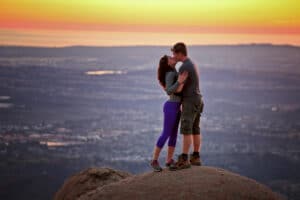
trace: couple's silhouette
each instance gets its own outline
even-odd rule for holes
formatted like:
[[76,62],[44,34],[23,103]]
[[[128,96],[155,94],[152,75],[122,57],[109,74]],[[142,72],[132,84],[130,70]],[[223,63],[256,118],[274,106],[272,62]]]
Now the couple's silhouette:
[[[201,140],[200,125],[200,118],[203,111],[204,104],[202,98],[199,87],[199,72],[197,67],[188,56],[186,45],[180,41],[174,45],[171,49],[173,56],[164,55],[160,60],[157,73],[157,77],[160,84],[169,96],[168,100],[164,104],[163,109],[164,117],[163,130],[156,143],[151,161],[151,165],[154,171],[162,171],[162,168],[159,164],[158,160],[161,150],[168,139],[168,148],[166,162],[166,166],[171,170],[176,170],[188,168],[192,165],[196,165],[198,166],[202,165],[200,157]],[[180,132],[183,136],[182,152],[178,157],[177,162],[173,159],[177,138],[179,123],[180,125]],[[177,62],[182,62],[178,73],[175,67]],[[192,143],[193,145],[193,153],[189,155],[189,150]]]

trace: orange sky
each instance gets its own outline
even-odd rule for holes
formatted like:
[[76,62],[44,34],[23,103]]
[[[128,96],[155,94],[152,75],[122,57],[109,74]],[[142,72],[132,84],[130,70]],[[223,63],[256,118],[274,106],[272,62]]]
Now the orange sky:
[[221,0],[150,0],[113,0],[109,1],[95,0],[74,0],[70,1],[48,0],[5,0],[1,2],[0,27],[0,44],[44,46],[87,45],[107,46],[118,45],[168,45],[178,41],[183,41],[189,44],[223,44],[256,43],[292,44],[300,46],[300,3],[296,0]]

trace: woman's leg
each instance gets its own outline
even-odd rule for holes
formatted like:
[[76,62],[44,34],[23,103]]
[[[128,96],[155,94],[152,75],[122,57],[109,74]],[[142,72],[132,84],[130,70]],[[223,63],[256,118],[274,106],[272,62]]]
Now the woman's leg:
[[170,136],[172,134],[174,125],[176,122],[177,118],[176,111],[176,107],[174,103],[175,102],[166,102],[164,106],[164,123],[163,130],[161,134],[156,143],[156,146],[154,150],[153,156],[153,160],[157,160],[162,149],[166,141]]
[[177,116],[176,115],[176,120],[173,126],[172,132],[169,138],[168,145],[168,150],[166,162],[168,162],[166,163],[170,162],[173,157],[174,153],[177,140],[178,130],[180,119],[181,114],[180,109],[180,107],[178,107]]
[[173,157],[175,149],[175,146],[168,146],[168,150],[167,154],[166,163],[170,163],[170,162]]
[[154,151],[153,155],[152,160],[158,160],[161,150],[161,148],[160,148],[156,145],[154,149]]

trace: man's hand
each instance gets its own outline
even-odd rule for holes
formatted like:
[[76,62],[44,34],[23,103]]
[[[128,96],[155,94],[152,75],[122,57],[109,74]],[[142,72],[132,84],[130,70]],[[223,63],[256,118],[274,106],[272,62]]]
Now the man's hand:
[[179,73],[178,80],[179,84],[183,84],[185,80],[186,80],[188,76],[188,72],[186,71],[182,72],[180,75]]

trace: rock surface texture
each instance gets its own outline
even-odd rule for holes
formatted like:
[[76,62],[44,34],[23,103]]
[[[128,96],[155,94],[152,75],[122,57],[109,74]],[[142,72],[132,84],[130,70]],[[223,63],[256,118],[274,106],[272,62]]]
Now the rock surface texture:
[[111,200],[118,199],[122,200],[126,199],[135,200],[133,199],[150,200],[158,199],[171,200],[191,200],[195,199],[208,200],[248,200],[272,200],[283,199],[280,195],[271,191],[268,187],[261,184],[252,179],[218,168],[203,166],[194,166],[190,168],[176,171],[170,171],[164,168],[163,172],[149,172],[138,175],[132,175],[126,172],[122,172],[107,168],[90,168],[75,175],[66,180],[62,187],[55,195],[54,200]]

